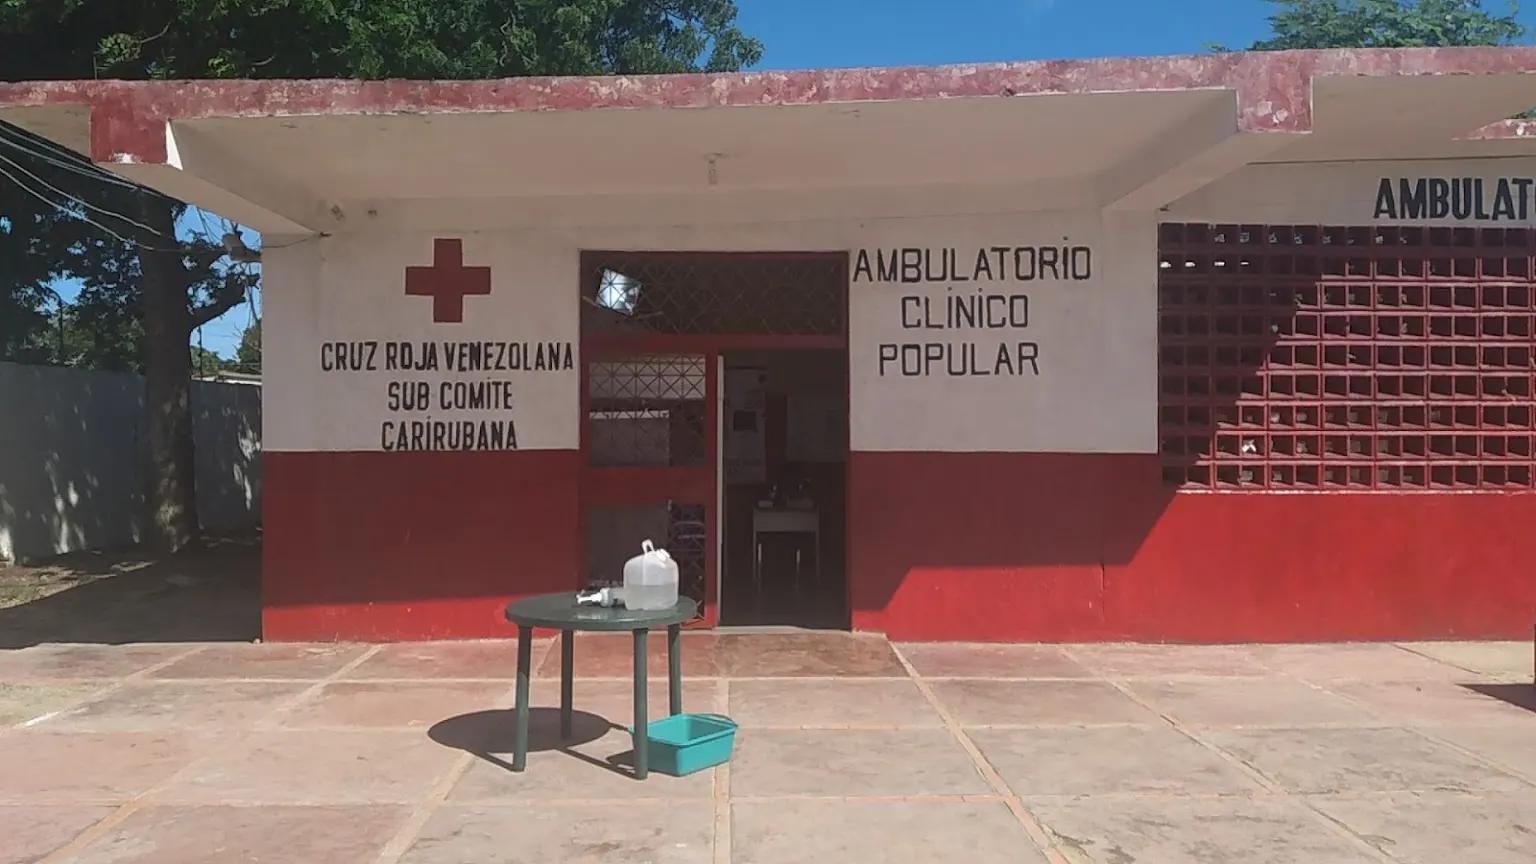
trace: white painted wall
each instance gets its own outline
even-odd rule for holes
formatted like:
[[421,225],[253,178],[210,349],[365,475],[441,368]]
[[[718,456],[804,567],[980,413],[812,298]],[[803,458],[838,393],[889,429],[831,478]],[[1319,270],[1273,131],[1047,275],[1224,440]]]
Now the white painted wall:
[[[857,249],[850,291],[850,436],[854,450],[899,451],[1090,452],[1156,452],[1156,354],[1155,225],[1150,215],[1105,217],[1089,212],[1033,215],[1013,220],[896,226],[872,233],[860,249],[876,264],[876,251],[906,246],[954,256],[969,282],[948,279],[911,285],[867,280],[860,269]],[[979,293],[996,297],[998,313],[1012,298],[1027,297],[1027,327],[935,329],[926,324],[947,324],[946,300]],[[1088,280],[1047,279],[1040,264],[1045,249],[1089,248]],[[1034,363],[998,363],[999,352],[1006,361],[1034,356]],[[977,279],[978,257],[992,268]]]
[[[1002,279],[986,290],[1029,297],[1028,327],[964,333],[904,328],[901,296],[942,299],[950,290],[973,291],[979,283],[888,284],[857,279],[850,287],[851,441],[855,451],[1156,452],[1156,215],[1149,213],[1050,212],[926,217],[712,222],[657,208],[644,227],[608,224],[595,211],[592,226],[476,231],[483,224],[508,218],[483,201],[443,210],[430,226],[387,211],[376,216],[375,227],[268,251],[265,263],[265,447],[293,451],[381,451],[381,424],[399,418],[388,406],[390,381],[456,381],[484,380],[492,374],[448,372],[327,372],[321,369],[321,347],[326,342],[480,340],[579,343],[579,254],[582,249],[694,251],[833,250],[952,249],[969,271],[980,248],[1086,246],[1092,249],[1092,278],[1080,281]],[[519,449],[573,449],[579,446],[579,370],[493,374],[511,381],[517,404],[507,412],[443,412],[434,406],[433,419],[514,418]],[[405,267],[430,263],[433,237],[463,237],[466,264],[491,266],[493,287],[489,297],[469,297],[463,324],[433,324],[428,300],[404,295]],[[950,375],[944,362],[929,376],[902,376],[890,364],[881,375],[880,345],[973,343],[978,365],[993,367],[1000,343],[1016,358],[1018,342],[1037,343],[1039,375]],[[963,213],[965,201],[943,203]]]
[[[26,561],[74,551],[119,547],[137,542],[143,529],[145,480],[142,378],[132,374],[0,363],[0,559]],[[260,523],[260,386],[194,381],[192,395],[197,463],[197,503],[203,526],[213,530],[235,530]]]
[[[465,266],[489,266],[492,283],[491,294],[465,298],[463,323],[433,323],[432,299],[405,295],[405,268],[432,264],[434,234],[361,233],[314,240],[270,252],[264,262],[263,378],[268,402],[263,431],[266,448],[273,451],[376,451],[397,447],[400,424],[420,422],[514,423],[517,450],[575,449],[579,434],[579,370],[576,353],[579,337],[578,256],[574,249],[551,248],[533,237],[501,233],[460,233]],[[472,343],[492,343],[494,359],[508,360],[507,345],[532,351],[553,342],[569,349],[571,365],[548,371],[480,369],[465,372],[452,368],[451,357]],[[444,385],[470,386],[509,381],[516,400],[511,410],[457,410],[443,405]],[[435,350],[438,369],[389,369],[390,343],[410,345],[417,358]],[[350,346],[368,370],[326,370],[336,345]],[[427,401],[418,408],[390,401],[400,388],[425,384]]]
[[[1357,225],[1400,225],[1506,227],[1526,227],[1536,224],[1536,157],[1506,159],[1281,163],[1249,166],[1172,204],[1164,216],[1165,221],[1206,221],[1215,223]],[[1437,187],[1444,190],[1444,206],[1417,211],[1404,200],[1417,196],[1422,181],[1424,195],[1433,198]],[[1501,187],[1508,197],[1500,201]],[[1405,182],[1410,194],[1402,194]]]

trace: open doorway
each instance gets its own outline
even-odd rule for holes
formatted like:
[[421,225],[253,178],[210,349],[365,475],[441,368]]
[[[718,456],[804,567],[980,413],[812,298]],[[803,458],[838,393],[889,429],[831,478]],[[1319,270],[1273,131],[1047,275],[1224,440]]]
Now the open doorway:
[[[644,538],[665,546],[680,566],[680,591],[701,603],[696,626],[770,624],[812,627],[848,627],[844,572],[848,257],[846,252],[655,252],[583,251],[581,501],[584,581],[611,583]],[[754,481],[726,482],[725,446],[736,446],[728,431],[750,422],[762,432],[761,475]],[[726,417],[726,368],[760,371],[765,386],[758,415]],[[819,412],[828,429],[806,449],[808,412]],[[754,547],[753,527],[758,501],[765,501],[757,535],[783,535]],[[779,485],[798,495],[792,501],[762,497]],[[816,513],[816,530],[763,530],[805,528],[808,508]],[[726,543],[726,530],[742,532]]]
[[847,349],[730,350],[721,353],[721,477],[722,491],[720,624],[739,626],[779,625],[812,628],[846,628],[849,624],[846,575]]

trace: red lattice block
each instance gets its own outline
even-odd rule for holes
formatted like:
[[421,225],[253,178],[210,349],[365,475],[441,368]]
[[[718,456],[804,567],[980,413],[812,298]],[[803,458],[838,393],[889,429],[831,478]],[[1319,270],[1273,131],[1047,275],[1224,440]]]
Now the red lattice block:
[[1161,227],[1159,351],[1163,479],[1184,488],[1392,491],[1532,488],[1536,369],[1532,338],[1536,327],[1536,285],[1533,280],[1536,239],[1527,229],[1503,229],[1169,224]]

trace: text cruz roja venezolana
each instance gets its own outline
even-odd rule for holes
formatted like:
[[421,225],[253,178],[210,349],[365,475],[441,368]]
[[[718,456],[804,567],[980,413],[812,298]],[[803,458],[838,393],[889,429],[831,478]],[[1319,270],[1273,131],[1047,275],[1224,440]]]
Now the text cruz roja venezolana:
[[1029,295],[1011,286],[1046,281],[1086,282],[1093,278],[1093,248],[1067,242],[1059,246],[988,246],[962,252],[956,248],[906,247],[857,251],[851,282],[890,283],[908,285],[947,285],[943,297],[920,293],[900,294],[898,314],[902,329],[925,331],[924,337],[877,345],[879,376],[926,377],[938,375],[969,377],[1040,375],[1040,344],[1010,335],[982,342],[975,338],[942,341],[936,337],[944,331],[1007,331],[1015,335],[1029,327]]
[[[323,372],[489,374],[481,378],[391,378],[385,388],[385,406],[392,415],[406,414],[407,418],[380,421],[380,446],[383,451],[510,450],[518,449],[512,379],[497,373],[556,372],[574,369],[574,353],[571,341],[553,342],[356,340],[322,342],[318,364]],[[486,419],[442,419],[431,416],[435,412],[485,412],[493,416]]]

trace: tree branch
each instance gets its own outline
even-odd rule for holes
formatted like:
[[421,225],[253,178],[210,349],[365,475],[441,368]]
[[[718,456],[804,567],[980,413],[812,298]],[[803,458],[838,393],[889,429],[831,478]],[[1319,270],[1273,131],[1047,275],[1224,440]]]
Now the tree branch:
[[246,285],[243,279],[232,279],[212,297],[209,303],[190,309],[191,328],[196,329],[219,317],[245,301],[246,297]]
[[192,275],[202,274],[212,270],[214,265],[228,253],[222,247],[195,241],[187,244],[185,252],[185,257],[192,260],[189,267],[184,260],[183,267]]

